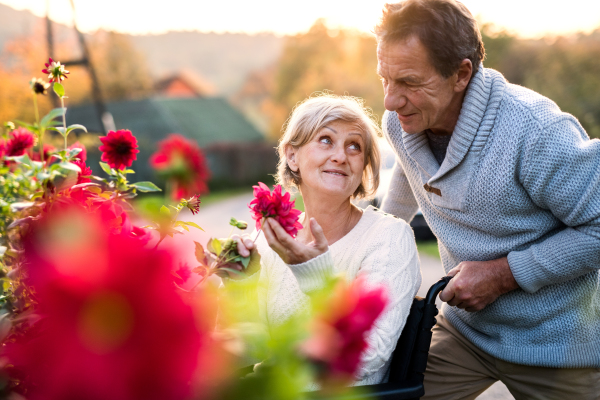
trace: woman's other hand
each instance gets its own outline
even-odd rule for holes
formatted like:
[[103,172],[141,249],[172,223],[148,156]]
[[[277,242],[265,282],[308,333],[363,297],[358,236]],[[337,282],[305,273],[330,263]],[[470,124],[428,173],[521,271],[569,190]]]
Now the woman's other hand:
[[245,235],[241,236],[233,234],[232,239],[237,242],[237,251],[242,257],[246,257],[250,256],[250,262],[245,270],[243,266],[240,262],[234,263],[228,263],[220,266],[231,270],[240,272],[238,273],[226,270],[219,270],[215,275],[222,277],[227,277],[234,280],[239,280],[247,278],[257,272],[260,268],[260,255],[257,250],[254,242],[249,235]]
[[322,229],[315,219],[311,218],[309,224],[311,234],[314,240],[309,243],[305,244],[293,239],[275,219],[268,218],[263,221],[262,228],[266,239],[269,245],[281,258],[286,264],[291,265],[301,264],[327,252],[328,248],[328,243],[326,238]]

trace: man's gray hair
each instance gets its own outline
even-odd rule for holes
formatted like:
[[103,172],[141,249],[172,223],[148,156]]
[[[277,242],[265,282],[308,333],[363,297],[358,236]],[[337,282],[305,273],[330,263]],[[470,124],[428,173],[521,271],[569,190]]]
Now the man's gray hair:
[[485,56],[484,46],[477,23],[468,9],[460,2],[453,0],[406,0],[397,3],[385,5],[380,23],[375,27],[375,32],[378,42],[389,43],[400,40],[404,40],[415,35],[427,49],[431,63],[442,76],[447,78],[457,72],[463,59],[471,60],[474,76]]

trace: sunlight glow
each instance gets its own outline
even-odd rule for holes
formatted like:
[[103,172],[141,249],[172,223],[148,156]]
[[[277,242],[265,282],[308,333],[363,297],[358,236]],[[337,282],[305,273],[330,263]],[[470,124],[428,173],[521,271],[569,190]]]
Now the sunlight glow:
[[[177,30],[188,30],[255,33],[268,31],[280,34],[292,34],[307,30],[317,18],[326,18],[330,26],[354,27],[366,32],[371,31],[379,16],[385,0],[367,0],[362,2],[342,0],[305,0],[301,1],[279,0],[256,0],[251,2],[243,0],[217,1],[195,0],[171,0],[167,2],[154,0],[104,0],[100,1],[74,0],[77,11],[77,23],[84,32],[102,29],[134,34],[159,33]],[[590,31],[600,26],[600,0],[509,0],[496,1],[484,0],[464,0],[465,5],[482,21],[490,22],[525,37],[538,37],[548,33],[560,34],[578,31]],[[44,16],[46,11],[46,0],[0,0],[4,4],[20,10],[27,9],[39,16]],[[58,22],[70,24],[72,17],[69,0],[50,0],[51,18]]]

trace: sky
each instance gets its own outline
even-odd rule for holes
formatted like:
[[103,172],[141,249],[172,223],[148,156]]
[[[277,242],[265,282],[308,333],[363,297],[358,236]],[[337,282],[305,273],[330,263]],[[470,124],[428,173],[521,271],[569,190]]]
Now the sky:
[[[111,0],[74,0],[77,14],[77,23],[81,30],[88,32],[102,29],[134,34],[160,33],[177,30],[192,30],[222,32],[273,32],[277,34],[293,34],[306,31],[317,18],[327,18],[329,26],[352,27],[369,32],[379,17],[385,0],[268,0]],[[523,37],[535,38],[548,34],[563,34],[578,31],[590,31],[600,26],[600,0],[464,0],[463,2],[480,21],[493,23]],[[69,0],[0,0],[4,4],[20,10],[26,9],[41,17],[46,14],[46,4],[50,3],[50,16],[54,21],[70,24],[72,16]]]

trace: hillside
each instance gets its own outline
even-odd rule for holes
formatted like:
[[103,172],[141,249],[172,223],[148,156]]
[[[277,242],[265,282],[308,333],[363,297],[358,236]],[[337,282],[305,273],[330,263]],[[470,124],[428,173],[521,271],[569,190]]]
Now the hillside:
[[[158,35],[142,35],[136,36],[128,35],[135,47],[144,54],[154,78],[159,78],[182,69],[188,69],[200,74],[216,86],[222,95],[229,95],[239,90],[249,73],[266,67],[276,62],[281,53],[284,39],[268,33],[252,35],[226,33],[225,34],[194,32],[170,32]],[[11,39],[21,36],[36,36],[45,43],[45,20],[34,15],[28,11],[19,11],[0,3],[0,50]],[[56,40],[67,40],[74,37],[73,31],[62,24],[53,24]]]

